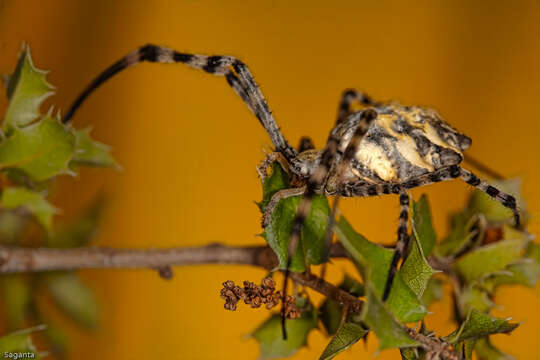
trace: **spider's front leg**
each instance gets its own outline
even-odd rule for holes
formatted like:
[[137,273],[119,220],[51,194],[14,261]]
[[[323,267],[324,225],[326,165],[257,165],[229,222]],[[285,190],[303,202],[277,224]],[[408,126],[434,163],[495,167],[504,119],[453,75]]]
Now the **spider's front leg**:
[[281,133],[274,119],[271,111],[260,89],[246,65],[238,59],[230,56],[217,55],[212,56],[183,53],[166,47],[149,44],[139,48],[125,56],[99,74],[73,102],[63,119],[65,123],[69,122],[77,110],[91,93],[95,91],[99,86],[123,70],[142,62],[165,63],[181,63],[193,68],[212,74],[225,77],[228,83],[256,116],[269,135],[276,150],[282,153],[289,161],[297,156],[296,150],[290,146]]

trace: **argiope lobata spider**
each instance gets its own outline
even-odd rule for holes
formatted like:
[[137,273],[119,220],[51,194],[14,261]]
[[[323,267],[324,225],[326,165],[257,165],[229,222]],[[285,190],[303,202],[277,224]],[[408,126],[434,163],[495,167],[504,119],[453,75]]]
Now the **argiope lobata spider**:
[[[275,149],[265,163],[283,157],[289,171],[295,178],[297,187],[280,191],[273,196],[263,217],[263,226],[265,226],[274,207],[283,198],[302,195],[293,224],[288,248],[289,260],[295,252],[300,238],[305,218],[309,212],[313,195],[321,194],[338,197],[365,197],[386,194],[399,194],[400,211],[396,245],[382,299],[388,299],[399,262],[408,246],[409,189],[416,187],[460,177],[466,182],[486,193],[513,212],[516,226],[521,226],[515,198],[503,192],[459,166],[463,158],[463,153],[471,144],[471,140],[447,124],[434,110],[418,107],[405,106],[395,103],[380,103],[355,90],[346,90],[339,105],[337,121],[330,134],[323,150],[315,150],[309,138],[303,138],[298,151],[291,147],[280,131],[266,102],[251,73],[243,62],[231,56],[207,56],[182,53],[165,47],[146,45],[130,53],[112,65],[95,78],[73,103],[63,120],[68,123],[85,99],[104,82],[124,69],[141,62],[182,63],[215,75],[223,76],[256,116],[269,135]],[[364,107],[358,111],[352,111],[352,103],[358,103]],[[288,272],[287,268],[284,290],[286,286]],[[329,220],[333,221],[334,212]]]

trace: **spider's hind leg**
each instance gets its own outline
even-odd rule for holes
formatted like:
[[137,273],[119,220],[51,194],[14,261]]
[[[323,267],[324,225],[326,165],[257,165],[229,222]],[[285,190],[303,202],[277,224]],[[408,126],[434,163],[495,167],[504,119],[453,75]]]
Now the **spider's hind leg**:
[[410,201],[409,196],[406,190],[402,190],[399,195],[400,207],[400,211],[398,231],[398,238],[391,263],[382,299],[384,302],[389,297],[394,278],[397,271],[399,260],[402,259],[408,246],[409,241],[408,226],[409,213],[410,209],[409,204]]
[[380,104],[373,100],[367,95],[355,89],[346,89],[342,94],[342,96],[338,106],[336,125],[344,121],[352,112],[351,108],[353,103],[359,103],[364,106],[377,106]]
[[516,199],[512,196],[499,190],[485,181],[479,178],[474,174],[466,169],[460,168],[460,176],[464,181],[478,189],[482,191],[512,211],[514,218],[516,228],[520,228],[520,216],[519,211],[517,207]]

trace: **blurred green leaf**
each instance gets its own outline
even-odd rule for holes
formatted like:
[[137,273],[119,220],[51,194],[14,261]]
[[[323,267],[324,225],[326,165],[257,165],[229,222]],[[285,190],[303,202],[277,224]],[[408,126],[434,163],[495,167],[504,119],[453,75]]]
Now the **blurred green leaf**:
[[55,303],[58,307],[71,318],[80,324],[87,327],[92,328],[96,327],[99,319],[98,308],[92,291],[78,278],[76,274],[69,272],[55,272],[42,274],[42,280]]
[[13,168],[19,169],[23,171],[35,181],[43,181],[56,175],[68,172],[68,164],[72,157],[75,147],[75,137],[69,129],[60,122],[59,118],[53,117],[47,115],[38,121],[21,129],[15,128],[11,134],[4,140],[0,144],[0,166],[2,169]]
[[511,323],[505,319],[495,318],[487,314],[474,309],[472,309],[464,323],[461,326],[459,330],[448,336],[450,342],[455,343],[469,339],[481,338],[492,334],[501,333],[509,333],[520,325],[516,323]]
[[88,208],[72,222],[56,230],[47,240],[47,246],[55,248],[69,248],[82,246],[88,244],[98,231],[98,225],[104,206],[105,201],[103,196],[98,196]]
[[43,101],[54,93],[54,87],[47,82],[46,77],[47,72],[36,68],[33,63],[30,52],[30,48],[24,43],[14,73],[9,77],[9,81],[7,85],[7,94],[9,101],[8,107],[4,119],[4,131],[13,127],[23,127],[29,124],[35,120],[40,116],[39,108]]
[[402,348],[404,349],[400,349],[400,352],[402,360],[422,360],[426,357],[425,356],[424,352],[419,348]]
[[368,325],[370,329],[374,331],[379,341],[379,349],[382,350],[389,348],[399,347],[400,348],[418,346],[419,344],[409,336],[403,325],[399,322],[387,308],[376,294],[370,283],[366,285],[367,298],[362,311],[362,316],[366,325]]
[[2,290],[2,296],[5,308],[5,312],[7,316],[8,324],[10,329],[18,329],[24,326],[27,314],[32,298],[32,290],[27,277],[17,274],[11,275],[3,275],[0,279],[0,283]]
[[513,360],[514,357],[504,353],[498,349],[493,345],[491,343],[487,337],[483,338],[477,340],[475,348],[475,351],[479,360]]
[[488,274],[503,270],[505,269],[507,265],[520,259],[527,243],[528,239],[524,237],[520,239],[505,240],[483,246],[468,253],[457,260],[453,267],[466,282],[470,282]]
[[45,327],[43,326],[37,326],[35,327],[17,331],[4,336],[0,338],[0,354],[4,355],[6,353],[22,353],[21,358],[25,352],[32,353],[35,359],[39,359],[40,357],[38,352],[32,341],[31,334],[36,331],[42,331]]
[[317,327],[317,314],[309,304],[303,313],[300,319],[291,319],[286,321],[286,328],[288,336],[287,340],[283,339],[281,324],[281,319],[280,315],[273,315],[257,328],[252,335],[259,343],[261,352],[260,359],[273,359],[287,357],[293,355],[300,348],[306,345],[307,337],[310,331]]
[[[320,264],[326,260],[324,245],[327,225],[330,209],[326,197],[321,195],[313,196],[310,212],[305,221],[300,242],[291,262],[290,270],[298,272],[305,271],[306,258],[310,264]],[[278,257],[280,269],[285,269],[287,264],[288,247],[292,226],[301,197],[297,196],[281,200],[274,210],[269,223],[265,230],[263,235]],[[263,181],[263,200],[260,205],[263,210],[273,194],[282,189],[288,188],[288,179],[286,174],[279,164],[275,163],[272,168],[272,174]]]
[[71,160],[70,166],[75,167],[83,165],[89,166],[108,167],[118,166],[116,162],[110,153],[110,148],[109,146],[95,140],[90,137],[91,128],[88,128],[80,130],[75,130],[75,149],[73,157]]
[[[363,277],[365,282],[365,286],[369,283],[373,284],[374,290],[378,297],[381,297],[385,286],[393,253],[392,249],[387,249],[377,244],[370,242],[361,235],[356,233],[344,217],[341,217],[336,226],[336,234],[346,250],[350,254]],[[419,321],[426,315],[427,311],[416,295],[407,285],[404,281],[400,272],[398,272],[395,277],[390,295],[387,301],[388,308],[391,309],[399,321],[406,322]]]
[[471,309],[475,309],[482,312],[488,312],[495,305],[490,299],[486,290],[475,284],[470,284],[465,286],[461,291],[458,299],[460,308],[462,314],[467,314]]
[[342,326],[340,326],[335,335],[325,349],[321,355],[320,360],[329,360],[333,358],[338,354],[344,351],[349,348],[355,343],[365,336],[368,331],[361,326],[357,324],[349,322],[345,322]]
[[452,214],[450,231],[449,235],[439,244],[435,245],[435,253],[442,257],[450,256],[459,252],[472,241],[473,238],[478,232],[472,229],[477,219],[476,217],[471,218],[465,213],[458,213],[453,215]]
[[443,284],[441,280],[435,277],[431,277],[428,282],[425,290],[423,294],[421,299],[423,304],[427,307],[433,303],[433,302],[441,300],[443,296]]
[[43,194],[21,187],[6,187],[1,194],[0,204],[2,207],[10,209],[24,208],[35,216],[37,220],[45,229],[50,230],[53,216],[58,210],[46,200]]
[[0,244],[7,245],[13,245],[18,244],[21,240],[24,230],[27,228],[29,217],[13,209],[0,209]]
[[339,286],[339,288],[344,290],[356,296],[363,296],[365,293],[364,285],[349,275],[345,274],[344,278]]
[[412,207],[412,217],[413,235],[418,237],[419,242],[421,245],[424,256],[428,257],[434,247],[436,240],[436,235],[432,224],[430,207],[427,196],[423,194],[418,201],[413,202]]

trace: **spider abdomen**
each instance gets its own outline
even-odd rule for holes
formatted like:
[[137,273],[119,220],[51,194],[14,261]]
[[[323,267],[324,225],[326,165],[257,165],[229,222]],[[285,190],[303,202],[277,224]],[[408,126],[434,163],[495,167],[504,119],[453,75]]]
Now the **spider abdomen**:
[[[400,105],[392,104],[377,108],[377,117],[369,126],[357,149],[351,171],[361,179],[368,181],[400,183],[410,178],[426,174],[446,166],[459,164],[462,160],[463,152],[470,144],[470,139],[453,128],[441,119],[435,111],[418,107],[405,107]],[[343,141],[348,143],[356,126],[353,121],[347,124],[352,129],[344,132]],[[341,143],[340,147],[344,148],[347,144]]]

